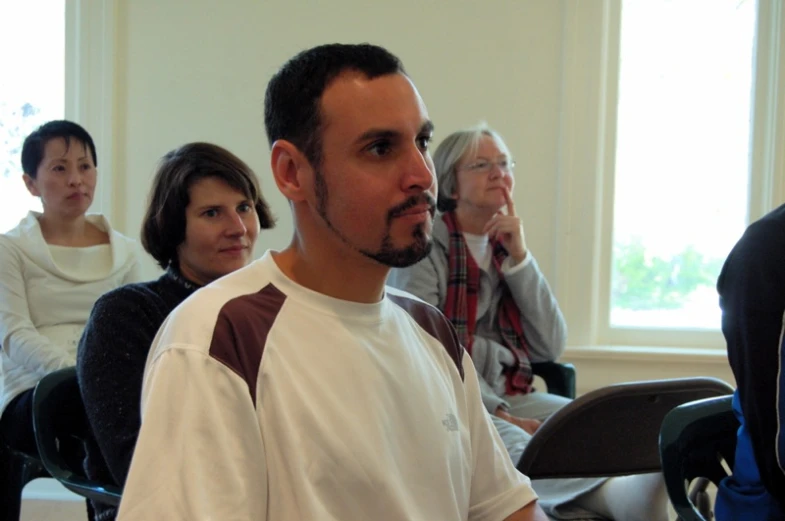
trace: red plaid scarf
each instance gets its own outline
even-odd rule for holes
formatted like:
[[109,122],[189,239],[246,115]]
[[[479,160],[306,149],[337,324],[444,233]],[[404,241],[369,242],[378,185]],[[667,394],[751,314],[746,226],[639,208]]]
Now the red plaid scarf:
[[[468,249],[454,213],[450,211],[443,214],[442,219],[445,223],[449,232],[449,250],[448,254],[449,270],[444,314],[454,325],[460,341],[471,355],[476,322],[480,275],[480,270]],[[533,378],[528,348],[520,318],[520,312],[506,283],[502,283],[502,293],[498,313],[498,324],[504,344],[511,352],[515,360],[514,365],[504,368],[503,372],[506,380],[506,391],[508,395],[531,393]],[[509,254],[499,241],[491,241],[493,252],[493,264],[501,281],[505,281],[500,267]]]

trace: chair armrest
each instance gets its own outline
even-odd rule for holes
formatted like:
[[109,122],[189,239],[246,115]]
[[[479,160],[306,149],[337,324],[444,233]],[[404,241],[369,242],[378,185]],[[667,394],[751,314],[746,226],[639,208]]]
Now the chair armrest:
[[553,362],[540,362],[531,364],[534,375],[542,378],[546,384],[548,393],[574,399],[576,392],[576,373],[574,364]]

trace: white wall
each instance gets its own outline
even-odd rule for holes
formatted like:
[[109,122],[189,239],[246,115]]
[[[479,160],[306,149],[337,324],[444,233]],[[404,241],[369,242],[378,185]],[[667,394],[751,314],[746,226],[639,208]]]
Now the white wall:
[[553,209],[556,201],[555,166],[558,141],[562,3],[554,0],[444,3],[412,0],[390,3],[367,3],[348,0],[329,2],[303,2],[239,0],[218,3],[211,0],[136,0],[122,3],[118,9],[117,88],[114,171],[118,177],[114,213],[117,226],[135,235],[141,222],[145,198],[156,162],[167,150],[191,140],[209,140],[227,147],[251,164],[261,179],[263,190],[281,221],[278,228],[261,236],[262,246],[283,247],[291,234],[288,206],[277,192],[269,174],[269,158],[262,118],[263,91],[272,72],[297,51],[325,42],[371,42],[383,45],[399,55],[422,93],[437,127],[436,140],[452,131],[484,119],[501,131],[519,160],[520,179],[516,196],[527,222],[527,240],[548,275],[553,261]]
[[[137,236],[155,163],[167,150],[192,140],[207,140],[226,146],[248,162],[258,172],[264,193],[280,220],[277,229],[262,233],[258,249],[284,247],[291,234],[290,210],[269,176],[269,158],[262,118],[263,91],[271,74],[287,59],[302,49],[325,42],[371,42],[384,45],[399,56],[418,87],[436,124],[436,141],[452,131],[485,120],[502,133],[519,162],[515,198],[525,222],[527,243],[555,288],[573,333],[572,344],[584,347],[587,327],[572,313],[592,304],[574,296],[575,284],[588,284],[585,277],[565,276],[583,263],[596,262],[583,255],[580,244],[594,242],[592,227],[578,227],[585,218],[576,203],[592,211],[591,181],[583,180],[583,169],[565,165],[565,156],[582,166],[571,151],[581,145],[573,127],[581,111],[592,111],[593,87],[581,83],[594,72],[574,51],[582,45],[575,36],[587,27],[600,31],[602,2],[579,3],[575,0],[492,0],[487,2],[402,0],[395,3],[368,3],[351,0],[320,1],[236,0],[218,3],[211,0],[136,0],[117,4],[114,72],[113,217],[117,228]],[[579,366],[581,390],[621,380],[707,373],[732,381],[722,350],[687,356],[676,351],[631,354],[571,349],[566,358]],[[150,260],[146,273],[153,277],[157,271]],[[563,216],[574,216],[569,224]]]

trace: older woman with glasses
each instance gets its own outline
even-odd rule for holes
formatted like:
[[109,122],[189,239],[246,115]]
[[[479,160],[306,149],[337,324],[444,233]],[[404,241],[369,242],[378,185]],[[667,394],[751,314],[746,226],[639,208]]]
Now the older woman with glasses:
[[[412,293],[440,309],[453,324],[460,340],[470,354],[478,372],[483,401],[513,461],[519,460],[528,441],[543,421],[568,401],[563,397],[533,391],[531,363],[557,360],[565,348],[567,328],[556,299],[526,244],[523,223],[517,214],[512,195],[515,163],[506,144],[496,132],[484,125],[450,134],[438,147],[433,157],[439,186],[437,207],[440,213],[433,222],[434,245],[428,256],[413,267],[393,270],[388,283]],[[550,516],[559,519],[608,518],[618,520],[665,519],[667,502],[661,477],[657,474],[616,478],[543,480],[533,482],[542,506]]]
[[[567,328],[558,304],[526,243],[523,226],[512,199],[514,160],[500,136],[486,126],[451,134],[437,148],[434,158],[439,187],[438,208],[441,213],[434,221],[434,247],[427,259],[413,267],[394,271],[390,283],[407,290],[440,308],[453,323],[463,344],[469,350],[481,376],[484,404],[491,414],[532,434],[542,421],[569,400],[562,397],[545,393],[532,393],[531,361],[554,361],[564,352]],[[516,460],[523,447],[509,447]]]

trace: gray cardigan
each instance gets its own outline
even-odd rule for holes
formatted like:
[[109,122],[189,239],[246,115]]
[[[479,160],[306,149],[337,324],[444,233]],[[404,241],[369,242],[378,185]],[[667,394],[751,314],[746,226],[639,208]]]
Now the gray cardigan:
[[[554,361],[560,357],[566,345],[567,330],[565,321],[554,295],[530,251],[523,262],[511,269],[505,264],[503,268],[506,282],[521,313],[521,320],[528,345],[531,362]],[[487,410],[492,414],[499,406],[510,407],[505,398],[505,379],[502,373],[503,365],[511,365],[514,361],[511,352],[504,346],[498,327],[497,314],[502,293],[501,282],[495,270],[490,273],[481,270],[477,316],[472,353],[472,358],[479,376],[483,402]],[[387,283],[391,286],[402,289],[443,310],[447,293],[449,233],[439,214],[434,221],[434,245],[429,255],[414,266],[391,270]]]

